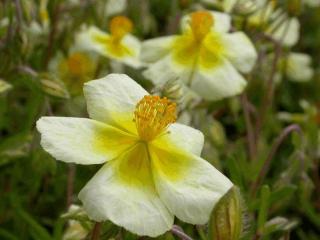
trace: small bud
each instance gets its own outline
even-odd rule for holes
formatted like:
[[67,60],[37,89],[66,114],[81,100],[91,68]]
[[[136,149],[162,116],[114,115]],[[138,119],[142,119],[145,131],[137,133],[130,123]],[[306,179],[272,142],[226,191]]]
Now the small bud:
[[238,0],[234,6],[234,11],[236,14],[243,15],[249,15],[255,12],[259,7],[259,5],[255,2],[257,1],[249,0],[240,0],[239,2]]
[[226,141],[226,137],[224,128],[222,124],[219,121],[215,120],[214,120],[210,126],[210,130],[209,128],[211,138],[214,144],[219,147],[224,145]]
[[67,212],[60,216],[64,219],[68,219],[68,224],[66,229],[63,235],[62,239],[65,240],[81,239],[85,239],[89,232],[91,231],[92,225],[86,214],[83,209],[83,208],[77,205],[71,205]]
[[41,74],[40,79],[41,86],[44,92],[52,96],[63,98],[68,98],[70,97],[69,93],[66,88],[64,84],[58,80],[52,79],[46,74]]
[[296,220],[290,220],[286,218],[279,216],[277,216],[268,221],[264,226],[263,235],[267,235],[278,231],[288,231],[292,229],[297,226],[299,222]]
[[0,80],[0,94],[6,92],[12,88],[12,85],[1,79]]
[[235,186],[229,190],[219,201],[213,210],[209,224],[209,240],[237,240],[240,238],[243,231],[243,207],[242,200],[239,189]]
[[165,83],[160,91],[162,97],[166,97],[170,100],[177,103],[178,104],[182,103],[184,94],[184,92],[182,84],[177,79],[174,79],[170,80]]

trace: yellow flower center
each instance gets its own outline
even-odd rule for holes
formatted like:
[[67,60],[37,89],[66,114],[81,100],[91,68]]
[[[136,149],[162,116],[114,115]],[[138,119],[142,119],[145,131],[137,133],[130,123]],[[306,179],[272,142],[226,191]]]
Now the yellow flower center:
[[72,54],[68,57],[67,62],[66,62],[70,73],[75,76],[81,76],[87,74],[91,66],[90,59],[82,53],[77,52]]
[[201,42],[204,38],[210,31],[210,29],[213,25],[214,23],[214,19],[211,13],[207,11],[198,11],[191,14],[191,19],[190,26],[195,40]]
[[176,114],[176,104],[169,100],[165,97],[161,98],[158,96],[153,96],[147,95],[142,98],[138,103],[135,110],[134,115],[134,121],[135,121],[138,133],[141,139],[145,141],[151,141],[166,129],[168,125],[175,122],[177,117]]
[[109,29],[110,27],[110,32],[114,41],[119,41],[128,33],[132,31],[133,25],[132,21],[126,17],[124,16],[117,16],[113,18],[112,18],[110,22]]

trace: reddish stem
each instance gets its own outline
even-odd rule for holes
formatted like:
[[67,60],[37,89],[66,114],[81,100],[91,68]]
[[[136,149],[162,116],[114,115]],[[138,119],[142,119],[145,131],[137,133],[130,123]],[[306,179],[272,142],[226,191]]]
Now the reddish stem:
[[277,151],[284,140],[288,137],[291,132],[295,131],[299,133],[301,136],[302,132],[300,126],[296,124],[293,124],[286,127],[277,138],[272,146],[270,151],[262,167],[256,180],[252,185],[251,192],[252,192],[252,196],[255,196],[258,188],[260,186],[264,179],[269,169],[271,163]]

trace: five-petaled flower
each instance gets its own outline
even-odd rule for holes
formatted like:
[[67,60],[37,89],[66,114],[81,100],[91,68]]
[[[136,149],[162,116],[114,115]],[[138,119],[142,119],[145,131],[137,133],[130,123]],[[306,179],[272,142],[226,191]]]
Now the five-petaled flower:
[[233,185],[229,180],[209,163],[200,157],[204,139],[201,132],[185,125],[174,123],[176,119],[176,105],[168,99],[150,95],[138,84],[126,75],[120,74],[111,74],[104,78],[91,81],[85,84],[84,89],[89,114],[92,119],[64,117],[42,117],[37,123],[37,128],[41,134],[41,144],[43,148],[58,160],[83,164],[105,164],[80,192],[79,196],[90,218],[96,221],[103,221],[108,219],[130,231],[139,235],[158,236],[171,228],[174,220],[174,215],[186,222],[193,224],[203,224],[207,222],[211,211],[216,203]]
[[250,71],[255,63],[257,56],[254,46],[245,34],[241,32],[228,33],[231,27],[230,16],[223,13],[204,11],[198,11],[186,16],[182,19],[182,35],[162,37],[145,41],[142,45],[141,57],[143,61],[150,63],[149,68],[144,71],[144,76],[153,81],[156,85],[161,84],[171,79],[178,78],[205,99],[212,100],[216,100],[241,93],[246,85],[246,81],[238,71],[245,73]]
[[49,65],[49,69],[51,74],[64,82],[69,92],[73,95],[78,95],[82,93],[83,83],[93,79],[94,75],[96,71],[97,63],[97,59],[95,55],[74,47],[69,50],[68,56],[64,56],[61,52],[58,52],[54,58],[50,61]]
[[102,31],[95,26],[85,27],[77,34],[76,39],[77,44],[81,46],[86,49],[94,51],[102,55],[111,59],[128,65],[136,68],[142,65],[139,59],[141,44],[139,40],[134,36],[129,33],[133,30],[133,25],[132,21],[128,18],[124,16],[117,16],[112,18],[109,25],[109,30],[110,34]]

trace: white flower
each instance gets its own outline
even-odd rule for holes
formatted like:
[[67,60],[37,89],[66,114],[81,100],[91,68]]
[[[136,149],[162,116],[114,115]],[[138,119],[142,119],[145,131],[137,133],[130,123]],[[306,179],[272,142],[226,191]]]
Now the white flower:
[[299,38],[300,30],[300,24],[297,18],[293,17],[289,17],[287,13],[282,9],[275,7],[277,6],[275,1],[260,0],[256,2],[256,10],[253,14],[248,17],[247,21],[250,26],[262,28],[266,33],[274,39],[280,42],[285,46],[290,47],[294,45],[298,42]]
[[199,11],[186,16],[182,20],[182,35],[177,35],[157,38],[145,41],[142,46],[141,56],[143,61],[150,63],[149,68],[144,72],[144,76],[152,81],[156,84],[162,84],[167,81],[178,77],[185,84],[202,97],[209,100],[216,100],[241,93],[246,86],[246,82],[239,72],[246,73],[250,71],[255,63],[257,55],[253,45],[246,35],[241,32],[227,33],[231,28],[229,15],[217,12]]
[[83,50],[75,46],[76,47],[70,48],[68,55],[66,56],[59,51],[55,56],[49,63],[49,69],[50,73],[58,79],[63,81],[66,86],[72,95],[77,95],[82,92],[83,84],[93,78],[96,71],[97,63],[97,57],[96,55]]
[[105,4],[105,11],[107,16],[109,16],[113,15],[118,14],[124,11],[127,6],[127,0],[108,0]]
[[302,0],[302,2],[306,5],[310,7],[319,7],[320,5],[320,0]]
[[76,44],[85,48],[96,52],[104,56],[116,61],[124,63],[128,65],[136,68],[141,66],[141,61],[140,63],[139,57],[141,45],[139,40],[130,33],[133,27],[132,22],[127,18],[123,16],[118,16],[111,19],[109,27],[110,33],[106,33],[102,31],[95,26],[85,27],[77,34],[76,39]]
[[41,144],[43,148],[58,160],[83,164],[105,164],[80,192],[79,196],[89,217],[96,221],[103,221],[108,219],[134,233],[154,237],[159,235],[171,229],[175,216],[184,221],[193,224],[205,224],[215,203],[232,187],[232,183],[209,163],[200,157],[204,139],[202,133],[190,127],[175,123],[175,104],[164,98],[149,95],[143,88],[125,74],[111,74],[102,79],[91,81],[85,84],[84,91],[88,106],[88,112],[92,119],[64,117],[42,117],[37,123],[37,128],[41,134]]
[[314,74],[314,71],[311,66],[312,59],[309,55],[302,53],[297,53],[293,52],[289,54],[286,60],[286,62],[285,71],[290,80],[298,82],[310,81]]

